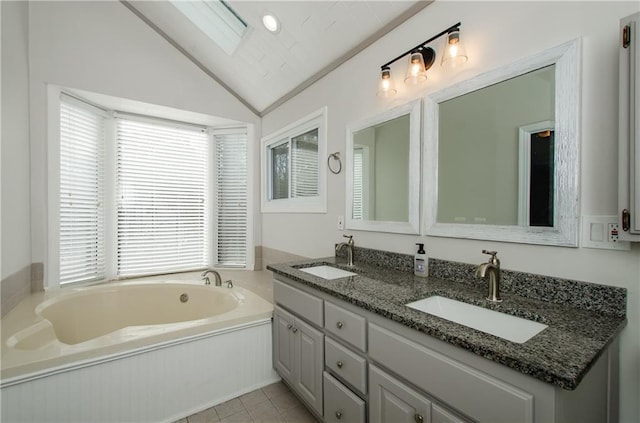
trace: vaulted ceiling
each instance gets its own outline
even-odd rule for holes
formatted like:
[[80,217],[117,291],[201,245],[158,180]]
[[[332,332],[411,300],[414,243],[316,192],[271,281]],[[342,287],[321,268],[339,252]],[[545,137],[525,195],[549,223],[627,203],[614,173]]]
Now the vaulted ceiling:
[[[246,32],[233,52],[229,54],[186,17],[173,2],[165,0],[159,1],[126,1],[122,3],[150,26],[212,78],[225,87],[257,115],[263,115],[295,95],[428,5],[431,1],[410,1],[398,0],[376,1],[306,1],[256,1],[230,0],[225,3],[247,26]],[[267,12],[275,15],[281,23],[281,29],[276,33],[269,32],[262,24],[262,17]]]

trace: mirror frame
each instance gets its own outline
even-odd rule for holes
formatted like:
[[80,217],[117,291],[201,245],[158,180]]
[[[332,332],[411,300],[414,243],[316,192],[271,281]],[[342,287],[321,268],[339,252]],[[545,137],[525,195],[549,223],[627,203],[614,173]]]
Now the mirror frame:
[[[578,245],[579,211],[579,187],[580,123],[579,118],[580,96],[580,60],[581,40],[578,38],[533,56],[480,75],[437,92],[425,98],[425,140],[423,153],[425,160],[425,182],[423,190],[424,207],[423,216],[423,232],[428,235],[435,236],[575,247]],[[555,64],[555,133],[556,147],[554,151],[554,178],[555,182],[554,195],[554,227],[547,227],[443,223],[437,222],[438,199],[438,177],[439,103],[480,89],[543,67]]]
[[[421,144],[420,140],[421,130],[421,100],[418,99],[391,109],[372,117],[348,124],[346,130],[346,202],[345,223],[347,229],[382,232],[410,234],[419,234],[420,228],[420,183],[421,179],[420,158]],[[408,114],[410,127],[409,138],[409,166],[407,176],[409,180],[409,213],[408,222],[363,220],[353,220],[353,163],[354,133],[361,130]]]

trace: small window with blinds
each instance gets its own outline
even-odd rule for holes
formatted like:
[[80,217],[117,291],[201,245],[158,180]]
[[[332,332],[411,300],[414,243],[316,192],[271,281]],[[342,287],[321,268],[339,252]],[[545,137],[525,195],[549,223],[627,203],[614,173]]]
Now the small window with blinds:
[[326,212],[326,171],[323,165],[326,154],[326,109],[321,110],[267,137],[262,139],[262,160],[264,183],[263,182],[262,212]]
[[105,212],[104,198],[105,112],[67,96],[62,96],[60,104],[59,196],[59,284],[66,284],[104,280],[106,271],[104,238]]
[[215,159],[215,188],[217,243],[216,267],[246,267],[247,257],[248,205],[247,201],[248,183],[248,144],[246,131],[228,130],[230,131],[214,131]]
[[209,249],[209,221],[208,134],[204,128],[144,119],[130,118],[124,115],[116,118],[116,187],[117,235],[116,246],[117,276],[122,277],[179,272],[203,268],[208,265]]

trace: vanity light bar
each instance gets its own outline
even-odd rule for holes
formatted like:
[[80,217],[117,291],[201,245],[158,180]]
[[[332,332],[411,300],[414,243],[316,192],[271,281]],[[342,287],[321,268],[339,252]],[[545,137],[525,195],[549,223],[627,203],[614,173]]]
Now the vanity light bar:
[[[426,72],[431,66],[435,59],[435,49],[426,46],[433,41],[447,34],[446,45],[447,49],[442,59],[442,65],[450,61],[457,63],[455,64],[463,63],[467,60],[467,56],[460,42],[460,21],[425,41],[406,51],[381,66],[381,81],[378,96],[385,97],[395,94],[395,90],[390,79],[390,65],[410,54],[410,61],[405,83],[415,83],[426,80]],[[416,65],[421,68],[417,70]]]

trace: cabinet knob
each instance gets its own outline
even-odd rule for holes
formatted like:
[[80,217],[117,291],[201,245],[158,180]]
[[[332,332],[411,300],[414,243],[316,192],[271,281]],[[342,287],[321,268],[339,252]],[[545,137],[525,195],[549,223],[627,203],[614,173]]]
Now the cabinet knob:
[[337,328],[340,329],[344,326],[343,322],[339,321],[336,324]]
[[298,329],[294,327],[291,329],[293,333],[295,333],[299,330]]
[[336,364],[338,368],[342,368],[344,364],[342,361],[337,361],[337,363]]
[[341,419],[343,414],[341,413],[343,412],[337,411],[336,411],[335,415],[337,419]]
[[287,327],[288,330],[291,330],[293,326],[291,325],[293,324],[288,324]]
[[424,419],[422,415],[416,413],[414,417],[416,423],[423,423],[424,421]]

